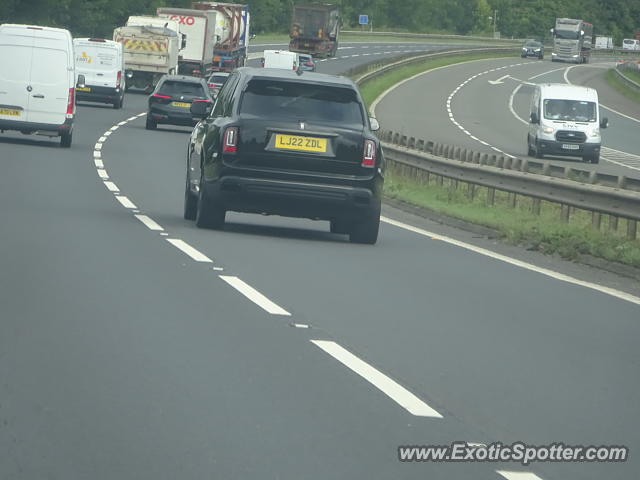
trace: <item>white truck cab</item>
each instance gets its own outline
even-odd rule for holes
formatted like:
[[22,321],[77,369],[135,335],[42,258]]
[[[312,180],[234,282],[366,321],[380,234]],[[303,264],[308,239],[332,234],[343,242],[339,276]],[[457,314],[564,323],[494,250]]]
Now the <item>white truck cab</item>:
[[121,108],[124,100],[125,84],[125,70],[123,50],[122,44],[114,41],[100,38],[78,38],[73,41],[75,53],[75,64],[77,73],[85,76],[85,85],[76,87],[77,100],[82,100],[112,104],[115,109]]
[[69,30],[29,25],[2,24],[0,28],[0,104],[0,132],[7,130],[15,130],[27,134],[37,134],[60,138],[62,147],[71,147],[73,124],[76,112],[75,99],[76,79],[72,38]]
[[564,156],[579,156],[585,161],[598,164],[601,145],[601,134],[600,129],[608,127],[608,119],[600,116],[597,90],[587,87],[565,84],[541,84],[536,86],[531,99],[530,109],[529,132],[527,137],[528,155],[541,158],[546,154]]
[[275,68],[293,70],[297,70],[298,66],[298,58],[297,53],[284,50],[265,50],[263,53],[262,66],[266,68]]

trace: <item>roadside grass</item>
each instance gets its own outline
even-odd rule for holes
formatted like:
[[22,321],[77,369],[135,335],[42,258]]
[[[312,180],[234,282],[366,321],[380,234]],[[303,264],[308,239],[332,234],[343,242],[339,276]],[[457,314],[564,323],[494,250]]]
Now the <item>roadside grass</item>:
[[498,46],[503,45],[520,44],[520,40],[502,39],[494,39],[490,37],[462,38],[452,38],[448,36],[452,34],[442,33],[443,37],[436,36],[440,34],[433,34],[434,36],[428,37],[393,35],[372,35],[365,32],[361,33],[349,33],[341,32],[340,37],[342,42],[348,42],[395,43],[408,43],[459,44],[479,44],[494,45]]
[[571,209],[571,223],[562,223],[560,206],[546,201],[541,202],[540,215],[536,215],[531,211],[532,199],[518,197],[516,207],[511,206],[512,196],[505,192],[495,191],[495,203],[491,207],[487,203],[487,188],[476,187],[473,200],[469,194],[468,186],[461,183],[454,189],[455,183],[445,179],[441,187],[432,180],[428,183],[401,175],[389,170],[386,175],[384,190],[386,196],[442,214],[492,228],[498,231],[506,242],[548,254],[556,254],[567,259],[574,260],[585,254],[633,266],[640,267],[640,240],[628,240],[625,235],[627,226],[625,220],[619,219],[618,230],[608,230],[608,223],[605,215],[602,216],[602,231],[592,227],[592,213],[583,210]]
[[[386,90],[397,83],[416,74],[444,66],[473,60],[506,57],[510,56],[503,53],[480,53],[476,54],[463,54],[455,56],[429,59],[416,64],[397,68],[390,72],[380,77],[372,79],[360,87],[360,91],[367,106],[369,108],[374,100]],[[517,56],[516,52],[511,56]]]
[[[629,86],[611,69],[605,73],[605,78],[608,84],[620,93],[630,99],[640,103],[640,91]],[[639,83],[640,83],[640,72],[628,70],[623,73],[629,77],[629,78]]]

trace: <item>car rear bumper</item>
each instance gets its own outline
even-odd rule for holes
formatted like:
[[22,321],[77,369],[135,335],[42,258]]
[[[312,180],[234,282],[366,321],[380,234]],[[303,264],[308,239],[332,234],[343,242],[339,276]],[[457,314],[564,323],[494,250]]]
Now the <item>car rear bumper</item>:
[[45,132],[50,133],[58,133],[59,135],[70,132],[73,127],[73,119],[66,119],[63,124],[48,124],[11,120],[0,120],[0,131],[5,130],[19,131],[25,133]]
[[[538,140],[538,147],[543,154],[567,156],[588,156],[597,155],[600,153],[601,143],[596,143],[568,144],[562,142],[547,140]],[[563,145],[577,145],[578,149],[572,149],[564,148]]]
[[106,103],[112,103],[123,96],[123,90],[119,88],[105,87],[99,87],[87,85],[87,88],[91,89],[89,92],[76,90],[76,96],[78,101],[86,101]]
[[193,118],[189,109],[183,109],[186,111],[178,111],[166,109],[161,110],[157,108],[152,108],[148,114],[149,118],[159,124],[168,124],[186,126],[195,126],[199,120]]
[[229,210],[250,213],[262,213],[305,218],[322,219],[353,218],[368,212],[381,201],[382,179],[377,177],[361,186],[349,185],[337,185],[234,176],[225,176],[215,181],[205,183],[206,197]]

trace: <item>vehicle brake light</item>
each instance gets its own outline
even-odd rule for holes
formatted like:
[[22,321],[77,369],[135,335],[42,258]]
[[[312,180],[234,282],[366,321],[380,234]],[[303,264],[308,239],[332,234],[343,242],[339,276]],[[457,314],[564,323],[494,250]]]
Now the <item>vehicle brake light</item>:
[[208,87],[213,88],[217,85],[214,83],[208,83]]
[[73,116],[74,112],[75,100],[75,89],[73,88],[69,88],[68,97],[67,112],[67,116]]
[[223,152],[228,153],[237,153],[237,143],[238,127],[229,127],[224,131],[223,146]]
[[206,102],[210,103],[211,101],[211,100],[204,98],[194,98],[193,101],[202,102]]
[[376,146],[374,141],[370,140],[365,140],[364,147],[363,156],[361,166],[366,167],[375,167],[376,157]]
[[173,97],[169,96],[156,93],[155,92],[152,96],[152,97],[166,99],[170,99]]
[[120,88],[121,87],[122,75],[122,71],[118,71],[117,73],[116,88]]

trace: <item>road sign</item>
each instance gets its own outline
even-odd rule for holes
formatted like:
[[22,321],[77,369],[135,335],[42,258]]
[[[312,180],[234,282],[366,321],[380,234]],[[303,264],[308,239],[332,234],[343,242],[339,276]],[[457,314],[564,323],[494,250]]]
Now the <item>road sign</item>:
[[369,20],[368,15],[359,15],[359,24],[362,25],[367,25],[369,24]]

